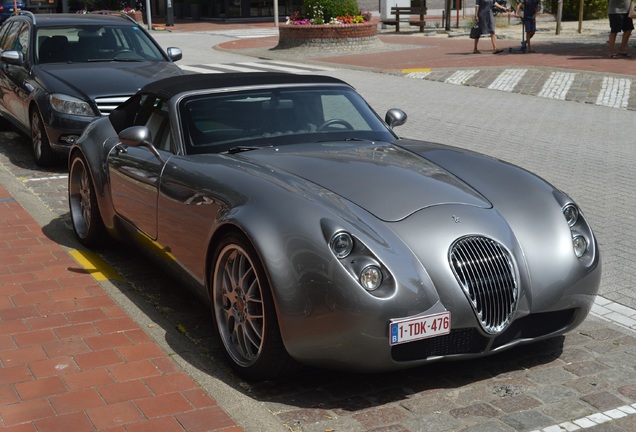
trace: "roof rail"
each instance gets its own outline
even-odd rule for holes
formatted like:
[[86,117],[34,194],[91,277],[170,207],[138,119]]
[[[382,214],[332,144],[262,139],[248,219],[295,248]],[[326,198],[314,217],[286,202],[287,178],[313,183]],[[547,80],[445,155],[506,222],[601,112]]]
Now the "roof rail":
[[30,16],[34,25],[36,25],[36,18],[34,13],[30,11],[24,10],[19,10],[17,14],[18,15],[23,15]]
[[111,15],[121,16],[137,24],[136,20],[126,13],[120,11],[106,10],[98,10],[96,11],[92,11],[88,13],[90,14]]

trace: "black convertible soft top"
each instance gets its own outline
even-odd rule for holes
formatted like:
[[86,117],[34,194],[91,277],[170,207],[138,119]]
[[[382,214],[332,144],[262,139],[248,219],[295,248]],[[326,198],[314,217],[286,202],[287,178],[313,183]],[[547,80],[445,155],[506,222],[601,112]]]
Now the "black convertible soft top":
[[332,77],[319,75],[304,75],[287,73],[268,72],[207,74],[198,74],[175,76],[162,79],[147,84],[134,96],[123,103],[109,114],[110,121],[118,134],[124,128],[131,124],[140,107],[142,94],[152,94],[167,99],[181,93],[200,90],[239,87],[246,87],[260,85],[315,84],[337,84],[349,86],[346,82]]
[[296,84],[323,84],[328,83],[348,85],[340,80],[332,77],[319,75],[304,75],[287,73],[265,72],[244,72],[242,73],[206,74],[195,74],[165,78],[148,84],[140,90],[144,93],[150,93],[169,98],[179,93],[198,90],[230,87],[239,87],[257,85]]

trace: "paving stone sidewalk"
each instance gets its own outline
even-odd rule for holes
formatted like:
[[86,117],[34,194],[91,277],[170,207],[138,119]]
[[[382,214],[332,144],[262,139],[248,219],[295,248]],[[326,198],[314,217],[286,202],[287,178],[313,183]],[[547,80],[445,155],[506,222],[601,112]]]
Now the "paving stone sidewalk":
[[168,432],[243,431],[221,406],[171,359],[115,302],[102,288],[99,283],[60,246],[46,236],[42,229],[6,189],[0,185],[0,365],[0,429],[9,432],[87,432],[91,431],[132,432],[157,431]]

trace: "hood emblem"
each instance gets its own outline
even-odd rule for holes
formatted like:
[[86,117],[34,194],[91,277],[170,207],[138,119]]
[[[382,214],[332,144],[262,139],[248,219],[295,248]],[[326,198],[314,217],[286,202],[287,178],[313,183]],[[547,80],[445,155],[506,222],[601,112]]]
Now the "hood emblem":
[[461,221],[460,217],[453,215],[451,216],[452,218],[455,223],[461,223]]

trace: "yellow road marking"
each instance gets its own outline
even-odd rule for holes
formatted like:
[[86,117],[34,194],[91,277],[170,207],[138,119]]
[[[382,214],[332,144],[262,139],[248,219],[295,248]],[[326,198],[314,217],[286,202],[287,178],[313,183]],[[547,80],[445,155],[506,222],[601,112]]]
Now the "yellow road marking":
[[85,269],[87,273],[91,275],[98,281],[111,280],[124,281],[124,279],[108,264],[96,254],[89,251],[70,250],[70,255]]
[[402,69],[402,73],[409,73],[426,72],[430,72],[431,70],[431,68],[415,68],[411,69]]

